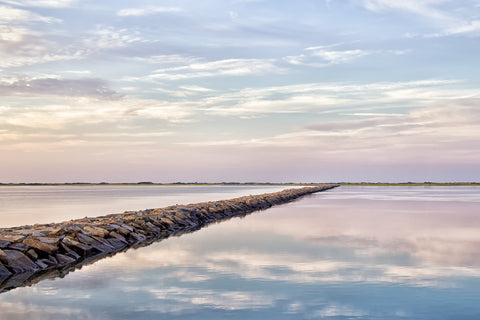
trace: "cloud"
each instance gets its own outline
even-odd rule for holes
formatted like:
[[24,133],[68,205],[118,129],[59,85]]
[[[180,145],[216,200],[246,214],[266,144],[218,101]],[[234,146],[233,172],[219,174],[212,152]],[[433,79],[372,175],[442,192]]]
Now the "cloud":
[[365,8],[372,11],[379,12],[387,10],[400,10],[414,13],[434,20],[450,21],[453,19],[447,14],[441,10],[436,9],[435,6],[445,2],[445,0],[406,0],[402,1],[388,0],[363,0],[362,3]]
[[148,77],[149,79],[170,80],[176,80],[198,78],[224,76],[238,76],[257,75],[281,73],[283,70],[275,65],[273,60],[265,59],[224,59],[226,60],[206,61],[201,61],[192,63],[186,66],[158,69]]
[[137,32],[125,29],[117,29],[107,26],[97,26],[94,30],[86,32],[84,36],[79,39],[74,38],[62,39],[61,41],[47,34],[35,31],[25,27],[6,25],[0,27],[0,48],[0,69],[33,65],[57,61],[77,60],[84,59],[103,52],[127,47],[137,43],[141,43],[146,42],[138,34]]
[[76,5],[79,1],[80,0],[20,0],[14,1],[8,0],[4,0],[1,2],[17,6],[30,7],[56,8],[63,8],[72,7]]
[[109,26],[99,26],[93,31],[89,32],[88,36],[83,42],[83,46],[87,48],[91,52],[96,52],[102,50],[112,49],[125,47],[135,43],[143,41],[141,37],[135,32],[125,28],[119,29],[114,28]]
[[[61,82],[60,88],[55,87],[51,89],[51,81],[35,83],[34,90],[42,90],[42,85],[59,94],[45,97],[27,96],[23,91],[21,95],[15,97],[14,102],[5,101],[0,109],[0,126],[9,130],[8,134],[34,131],[38,133],[48,133],[53,130],[63,134],[74,132],[102,133],[109,132],[119,133],[132,132],[138,133],[138,126],[147,122],[160,124],[164,123],[178,123],[194,121],[195,110],[199,106],[191,102],[174,102],[149,99],[139,99],[124,97],[119,98],[114,91],[103,91],[103,81],[99,82],[100,87],[93,85],[89,82],[72,82],[75,86],[74,91],[77,96],[65,95],[71,92],[69,87],[64,89],[65,83]],[[146,136],[136,135],[140,140],[149,141],[154,141],[154,136]],[[17,90],[27,90],[23,84]],[[45,144],[39,143],[37,148],[42,149]],[[23,141],[29,142],[28,134]]]
[[370,51],[362,50],[358,49],[352,50],[342,50],[344,51],[336,50],[328,50],[321,48],[316,49],[310,49],[312,57],[319,57],[327,62],[327,63],[332,64],[344,63],[373,53]]
[[121,96],[116,92],[109,88],[106,81],[99,79],[67,79],[45,78],[39,78],[41,79],[22,80],[18,80],[8,83],[0,81],[0,96],[19,95],[29,96],[46,95],[71,96],[74,97],[90,97],[106,99],[117,99]]
[[117,12],[118,17],[119,16],[125,17],[132,16],[142,16],[153,15],[159,13],[164,13],[179,12],[183,11],[182,8],[178,7],[171,7],[155,6],[151,6],[153,7],[139,8],[131,8],[123,9]]
[[181,54],[174,54],[170,55],[157,55],[146,57],[137,57],[131,58],[136,61],[145,62],[153,64],[163,64],[167,65],[171,64],[176,65],[187,65],[195,63],[199,63],[202,62],[202,59],[197,57],[180,55]]
[[480,36],[480,20],[471,12],[475,12],[474,8],[467,6],[455,6],[456,2],[449,0],[443,0],[439,1],[431,0],[408,0],[404,1],[386,0],[360,0],[360,4],[370,11],[378,12],[391,11],[398,11],[411,13],[428,19],[434,26],[441,29],[441,32],[422,35],[425,37],[439,37],[455,35],[463,35],[461,34],[476,36]]
[[210,97],[204,100],[205,111],[210,114],[229,116],[236,116],[249,118],[267,114],[282,113],[299,113],[328,111],[337,113],[345,108],[352,109],[359,107],[368,107],[370,112],[375,109],[382,109],[383,106],[401,103],[403,107],[417,107],[439,99],[460,97],[473,94],[472,90],[446,90],[444,86],[458,82],[451,80],[433,80],[428,80],[400,82],[382,82],[366,84],[330,83],[315,83],[253,89],[244,89],[236,92]]
[[299,55],[287,56],[283,58],[284,61],[290,64],[298,66],[321,67],[325,67],[339,64],[348,63],[366,56],[383,54],[394,55],[402,55],[410,52],[410,50],[374,50],[352,49],[336,50],[332,48],[340,46],[343,44],[333,44],[335,45],[309,47],[305,48],[303,53]]
[[57,23],[62,21],[56,18],[42,16],[37,14],[30,11],[25,10],[2,5],[0,5],[0,20],[2,25],[16,24],[21,23],[21,24],[28,23],[38,22],[49,23]]

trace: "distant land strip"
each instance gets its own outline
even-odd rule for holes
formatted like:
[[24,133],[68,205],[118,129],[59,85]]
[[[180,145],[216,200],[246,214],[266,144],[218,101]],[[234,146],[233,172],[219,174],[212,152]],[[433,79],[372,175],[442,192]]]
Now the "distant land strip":
[[[321,183],[309,182],[311,183],[281,182],[277,183],[273,182],[217,182],[213,183],[205,182],[177,182],[167,183],[145,182],[81,182],[49,183],[41,182],[32,182],[28,183],[0,183],[0,186],[214,186],[218,185],[223,186],[315,186]],[[336,182],[331,184],[350,186],[480,186],[480,182]]]
[[273,193],[240,197],[234,199],[173,206],[157,209],[150,209],[139,211],[127,211],[121,214],[112,214],[99,217],[78,219],[65,222],[6,228],[0,228],[0,293],[17,287],[32,284],[46,278],[62,277],[71,271],[110,255],[135,247],[145,246],[155,241],[199,229],[205,225],[238,216],[243,216],[258,210],[263,210],[272,206],[289,202],[303,196],[337,187],[339,184],[323,184],[310,187],[295,188]]

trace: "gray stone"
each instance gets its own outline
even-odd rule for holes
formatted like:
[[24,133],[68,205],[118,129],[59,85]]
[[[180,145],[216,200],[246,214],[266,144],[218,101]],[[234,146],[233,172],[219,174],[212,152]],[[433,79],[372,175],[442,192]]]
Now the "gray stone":
[[60,246],[61,251],[62,251],[67,255],[75,259],[75,260],[79,260],[81,256],[75,252],[75,251],[71,249],[63,243],[60,243],[59,248]]
[[0,240],[0,249],[3,249],[8,247],[8,246],[11,242],[3,240]]
[[62,241],[63,244],[82,256],[85,257],[90,255],[92,251],[92,247],[88,245],[79,242],[68,237],[65,237]]
[[78,234],[78,238],[77,238],[79,242],[90,245],[93,248],[100,252],[106,253],[114,251],[114,248],[108,244],[108,245],[97,240],[84,234]]
[[124,248],[128,245],[128,243],[115,238],[107,238],[109,239],[105,239],[111,246],[115,248],[115,250],[120,250]]
[[6,254],[6,264],[9,268],[11,270],[15,273],[33,273],[39,270],[39,267],[26,256],[26,255],[19,251],[15,250],[3,250]]
[[131,239],[135,242],[140,242],[146,240],[146,237],[143,235],[133,232],[132,231],[129,235],[130,240]]
[[7,256],[5,252],[1,249],[0,250],[0,261],[4,262],[8,261],[6,260],[7,258]]
[[56,254],[56,256],[55,256],[58,262],[59,266],[64,266],[75,263],[76,261],[75,259],[69,256],[61,254]]
[[36,250],[30,249],[25,253],[32,259],[35,260],[39,259],[38,258],[38,254],[34,251]]
[[29,248],[28,246],[22,243],[14,243],[9,246],[8,249],[12,249],[17,250],[22,252],[26,252]]
[[0,279],[4,279],[13,274],[0,262]]
[[110,237],[113,238],[114,238],[123,242],[126,244],[128,243],[124,237],[120,234],[114,231],[111,231],[109,234]]

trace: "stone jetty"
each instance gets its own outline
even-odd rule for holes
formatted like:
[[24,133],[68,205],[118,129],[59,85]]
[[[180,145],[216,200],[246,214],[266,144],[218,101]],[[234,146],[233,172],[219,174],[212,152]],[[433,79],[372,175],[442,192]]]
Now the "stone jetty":
[[178,205],[157,209],[150,209],[139,211],[129,211],[119,214],[113,214],[99,217],[78,219],[57,223],[6,228],[0,228],[0,293],[19,286],[28,285],[39,281],[44,278],[59,277],[84,265],[133,247],[144,246],[167,237],[196,230],[210,223],[244,215],[276,205],[289,202],[305,195],[327,190],[339,186],[332,184],[324,184],[315,186],[289,189],[274,193],[240,197],[234,199],[183,205]]

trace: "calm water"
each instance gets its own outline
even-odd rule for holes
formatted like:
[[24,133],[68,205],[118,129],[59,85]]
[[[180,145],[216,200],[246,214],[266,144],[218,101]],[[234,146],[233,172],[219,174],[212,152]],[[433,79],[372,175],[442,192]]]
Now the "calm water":
[[[118,254],[71,273],[62,279],[46,280],[31,287],[18,288],[0,295],[0,319],[7,319],[44,319],[443,319],[480,319],[480,187],[343,187],[306,197],[298,201],[247,216],[212,225],[194,233],[168,239],[146,247]],[[64,205],[77,213],[76,204],[84,205],[95,213],[97,207],[120,211],[137,208],[140,200],[155,197],[151,187],[135,189],[110,191],[123,194],[122,199],[106,194],[73,191],[74,202],[63,203],[63,196],[45,188],[49,201],[34,204],[40,212],[48,212],[49,205],[55,207],[54,213]],[[185,188],[172,191],[172,202],[161,188],[160,205],[149,203],[142,207],[157,207],[174,203],[193,202],[232,197],[241,194],[264,193],[266,188]],[[28,203],[43,198],[41,188],[36,198],[17,195],[20,206],[29,207]],[[58,214],[41,218],[58,221]]]

